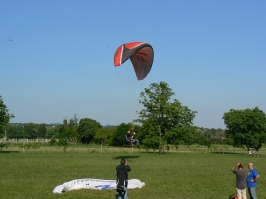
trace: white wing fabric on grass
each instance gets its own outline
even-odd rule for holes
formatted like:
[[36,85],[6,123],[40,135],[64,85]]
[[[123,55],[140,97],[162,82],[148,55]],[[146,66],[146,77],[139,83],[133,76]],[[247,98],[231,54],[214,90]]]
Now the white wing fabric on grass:
[[[61,193],[73,190],[86,189],[96,189],[101,190],[112,189],[116,189],[116,180],[112,180],[94,179],[88,178],[86,179],[78,179],[67,182],[66,182],[61,185],[56,186],[54,190],[53,189],[53,193]],[[143,188],[141,187],[145,186],[145,183],[137,179],[132,179],[128,180],[128,189]]]

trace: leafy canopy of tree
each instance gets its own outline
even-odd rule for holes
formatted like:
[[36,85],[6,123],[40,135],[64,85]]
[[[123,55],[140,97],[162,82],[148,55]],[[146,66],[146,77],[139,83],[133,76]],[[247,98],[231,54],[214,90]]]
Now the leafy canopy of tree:
[[37,135],[38,138],[46,138],[47,136],[47,131],[46,124],[42,123],[44,124],[41,124],[38,126]]
[[62,139],[68,138],[72,138],[74,137],[80,139],[80,136],[78,132],[78,119],[76,113],[73,118],[69,119],[69,123],[66,118],[63,120],[63,124],[59,126],[58,133],[56,133],[53,137],[53,138]]
[[79,133],[80,137],[82,143],[90,143],[93,139],[97,131],[102,128],[101,124],[95,120],[88,118],[84,118],[80,120],[79,125],[77,131]]
[[197,112],[190,110],[187,106],[183,106],[177,99],[172,99],[175,94],[165,81],[158,84],[156,83],[152,83],[149,88],[145,88],[144,92],[141,92],[139,102],[143,104],[144,108],[139,113],[139,118],[136,120],[142,124],[141,129],[141,133],[140,137],[143,138],[142,142],[146,147],[151,148],[160,148],[166,144],[177,145],[181,142],[188,144],[190,144],[196,129],[193,125],[193,120]]
[[228,112],[223,115],[224,122],[227,128],[225,132],[226,136],[228,140],[231,140],[231,144],[236,147],[245,147],[249,150],[251,148],[253,148],[258,151],[262,146],[262,145],[266,140],[266,116],[264,112],[257,107],[253,108],[255,109],[236,110],[232,109]]
[[0,96],[0,135],[3,135],[4,130],[7,128],[8,127],[6,127],[9,122],[11,118],[14,118],[14,115],[9,113],[9,110],[8,110],[6,105],[5,105],[1,95]]
[[218,129],[212,128],[208,128],[198,127],[194,135],[193,139],[195,143],[209,147],[213,144],[225,144],[225,133],[223,129],[219,128]]
[[24,131],[27,132],[28,136],[30,139],[34,139],[37,138],[37,128],[38,128],[36,124],[32,123],[29,123],[24,126]]
[[101,145],[106,144],[110,144],[112,141],[113,136],[116,130],[116,127],[111,127],[107,128],[102,128],[98,129],[93,139],[94,139],[95,142],[101,144]]

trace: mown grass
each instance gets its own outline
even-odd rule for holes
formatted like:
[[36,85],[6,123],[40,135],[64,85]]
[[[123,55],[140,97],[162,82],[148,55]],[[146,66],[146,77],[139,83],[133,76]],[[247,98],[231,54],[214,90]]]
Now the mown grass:
[[265,155],[250,157],[246,154],[223,153],[219,154],[204,151],[178,152],[159,154],[155,152],[151,152],[127,149],[105,149],[100,152],[100,150],[89,149],[76,151],[58,152],[50,148],[22,153],[20,149],[17,154],[14,147],[12,153],[0,153],[0,160],[1,164],[0,171],[1,175],[0,188],[0,198],[9,199],[45,199],[62,198],[66,199],[71,198],[97,198],[116,199],[116,194],[115,190],[79,190],[71,191],[61,194],[56,194],[52,193],[53,189],[58,185],[71,180],[85,178],[112,179],[116,178],[115,168],[122,157],[127,158],[132,169],[128,176],[131,179],[135,178],[147,183],[142,189],[129,190],[129,198],[140,199],[226,199],[235,192],[235,177],[229,169],[238,162],[243,162],[246,166],[248,162],[253,162],[260,174],[257,191],[258,198],[266,198],[266,190],[263,188],[266,182],[264,177],[266,172],[264,168],[266,164]]

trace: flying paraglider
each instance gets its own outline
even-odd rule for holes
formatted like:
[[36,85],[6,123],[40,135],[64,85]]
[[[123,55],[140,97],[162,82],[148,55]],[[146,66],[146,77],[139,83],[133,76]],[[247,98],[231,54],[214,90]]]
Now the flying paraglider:
[[119,66],[129,59],[131,60],[133,66],[138,80],[142,80],[147,76],[151,69],[153,62],[154,56],[154,52],[152,47],[150,44],[143,42],[130,42],[132,43],[127,43],[120,46],[117,49],[114,56],[114,64],[115,66]]
[[126,141],[131,143],[131,146],[134,146],[135,143],[139,148],[140,143],[139,145],[139,140],[136,139],[136,133],[134,132],[128,131],[126,135],[125,134]]

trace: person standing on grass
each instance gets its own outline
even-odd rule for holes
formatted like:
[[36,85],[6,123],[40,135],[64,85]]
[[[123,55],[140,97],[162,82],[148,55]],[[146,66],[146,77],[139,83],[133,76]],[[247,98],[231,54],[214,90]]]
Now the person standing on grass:
[[257,199],[256,193],[257,181],[260,176],[259,175],[256,169],[254,168],[253,163],[249,163],[248,166],[249,170],[250,169],[246,179],[248,190],[250,198],[251,199]]
[[254,149],[252,149],[252,155],[254,158],[255,154]]
[[122,196],[125,199],[127,199],[128,192],[127,188],[128,182],[128,172],[132,170],[128,164],[128,163],[125,159],[121,159],[120,163],[121,164],[116,167],[117,175],[117,185],[118,199],[122,199]]
[[[236,185],[237,197],[240,199],[246,199],[246,188],[245,181],[246,173],[244,167],[242,163],[237,163],[236,165],[232,167],[232,171],[236,176]],[[237,168],[239,169],[236,169]]]

